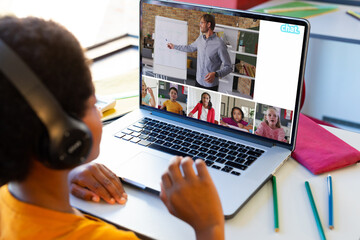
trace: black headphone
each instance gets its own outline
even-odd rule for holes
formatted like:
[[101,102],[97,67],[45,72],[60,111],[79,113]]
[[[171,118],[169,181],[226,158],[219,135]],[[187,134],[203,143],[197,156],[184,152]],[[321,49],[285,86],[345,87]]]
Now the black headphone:
[[48,146],[45,150],[46,157],[41,157],[39,160],[44,163],[47,167],[55,169],[68,169],[79,165],[85,162],[90,152],[92,144],[92,135],[86,124],[72,117],[65,113],[61,106],[55,98],[23,60],[8,46],[0,39],[0,69],[13,85],[25,99],[29,105],[47,129],[49,140]]

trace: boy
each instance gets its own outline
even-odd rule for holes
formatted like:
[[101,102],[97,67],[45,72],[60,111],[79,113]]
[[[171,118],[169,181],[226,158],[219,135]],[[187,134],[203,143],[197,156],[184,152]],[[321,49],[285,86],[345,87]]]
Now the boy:
[[165,107],[167,111],[182,115],[183,115],[183,109],[182,107],[176,100],[178,96],[178,91],[175,87],[171,87],[169,90],[169,94],[170,100],[166,100],[163,104],[161,108],[161,109],[165,109]]
[[[71,169],[53,169],[46,164],[49,157],[44,150],[48,143],[48,133],[43,123],[7,77],[0,70],[0,102],[0,113],[2,120],[0,127],[0,185],[4,185],[0,189],[0,239],[138,239],[134,233],[120,230],[95,218],[83,214],[70,206],[69,199],[69,187],[67,178]],[[89,162],[98,156],[102,130],[99,112],[95,105],[96,100],[88,63],[79,44],[73,35],[56,23],[35,18],[1,17],[0,22],[0,39],[18,55],[30,68],[54,97],[66,114],[78,119],[86,125],[92,136],[92,145],[86,161]],[[192,159],[176,157],[162,177],[162,189],[160,197],[171,213],[190,224],[194,229],[198,239],[224,239],[224,220],[219,198],[203,161],[195,160],[198,176],[193,172]],[[92,176],[100,173],[109,174],[101,165],[91,165],[99,168]],[[70,177],[71,182],[80,186],[82,181],[76,181],[76,177]],[[184,174],[180,173],[180,164]],[[75,170],[82,172],[81,167]],[[116,178],[110,174],[108,178]],[[108,179],[106,176],[99,179]]]

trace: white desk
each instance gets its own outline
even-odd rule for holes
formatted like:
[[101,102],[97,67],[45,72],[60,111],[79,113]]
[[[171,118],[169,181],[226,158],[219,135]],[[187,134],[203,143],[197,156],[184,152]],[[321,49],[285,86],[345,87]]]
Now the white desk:
[[[333,179],[334,203],[334,218],[335,230],[329,230],[327,226],[328,220],[328,203],[326,183],[326,174],[315,176],[291,158],[277,173],[280,233],[274,233],[272,189],[271,182],[266,183],[259,191],[239,212],[234,218],[225,222],[226,239],[320,239],[303,181],[308,180],[310,183],[327,239],[360,239],[360,206],[359,202],[360,196],[360,168],[359,164],[331,172]],[[157,196],[126,186],[125,189],[129,196],[127,204],[123,206],[103,203],[94,203],[81,200],[71,196],[71,204],[75,207],[123,227],[156,239],[195,239],[194,232],[190,226],[170,215],[165,207]],[[326,128],[354,147],[360,150],[360,134],[332,128]]]

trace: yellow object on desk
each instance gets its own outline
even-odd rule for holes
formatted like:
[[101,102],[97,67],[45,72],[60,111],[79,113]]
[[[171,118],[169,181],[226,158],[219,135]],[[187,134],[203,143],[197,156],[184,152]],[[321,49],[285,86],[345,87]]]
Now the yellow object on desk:
[[102,121],[106,121],[120,116],[137,108],[138,108],[139,98],[139,73],[138,69],[134,69],[125,74],[105,79],[98,80],[94,81],[95,90],[97,95],[106,96],[106,97],[116,99],[116,103],[115,108],[108,110],[103,113]]

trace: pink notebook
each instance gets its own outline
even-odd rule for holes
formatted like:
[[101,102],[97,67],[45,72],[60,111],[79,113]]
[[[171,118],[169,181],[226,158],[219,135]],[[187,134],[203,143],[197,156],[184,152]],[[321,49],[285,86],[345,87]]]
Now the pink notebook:
[[292,157],[314,174],[319,174],[344,167],[360,161],[360,152],[313,121],[304,115],[300,113],[296,146],[295,150],[292,154]]

